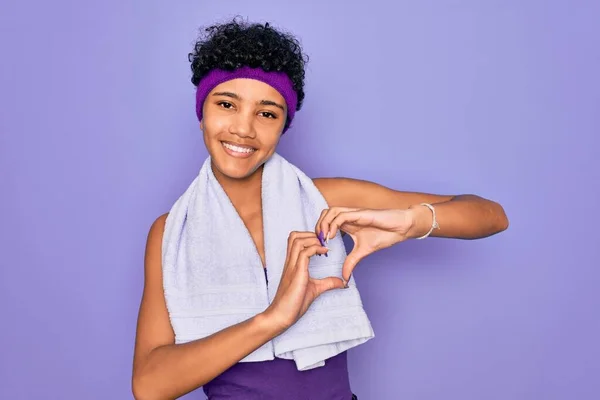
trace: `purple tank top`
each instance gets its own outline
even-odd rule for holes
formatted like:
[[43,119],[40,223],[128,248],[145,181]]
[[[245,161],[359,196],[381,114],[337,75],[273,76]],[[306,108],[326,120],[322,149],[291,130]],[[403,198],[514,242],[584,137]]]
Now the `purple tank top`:
[[[325,361],[325,366],[305,371],[298,371],[294,361],[277,358],[271,361],[237,363],[202,387],[209,400],[237,399],[242,400],[261,400],[272,399],[301,400],[351,400],[353,395],[350,388],[347,364],[347,353],[344,352]],[[267,272],[265,268],[265,277],[268,286]]]
[[235,399],[248,400],[284,399],[289,400],[348,400],[352,399],[347,366],[347,352],[343,353],[325,361],[325,366],[305,371],[298,371],[293,360],[276,359],[272,361],[237,363],[205,385],[203,389],[209,400]]

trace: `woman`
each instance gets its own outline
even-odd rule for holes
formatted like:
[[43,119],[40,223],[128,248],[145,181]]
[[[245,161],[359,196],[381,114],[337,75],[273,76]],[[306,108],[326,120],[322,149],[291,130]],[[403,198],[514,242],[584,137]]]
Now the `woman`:
[[[505,230],[509,223],[500,204],[474,195],[451,196],[397,191],[371,182],[345,178],[320,178],[302,183],[305,176],[275,153],[277,144],[290,125],[304,98],[304,74],[305,58],[296,39],[267,25],[249,24],[235,21],[211,27],[197,43],[190,58],[194,84],[197,88],[197,112],[209,156],[199,176],[169,213],[158,218],[149,230],[145,258],[145,282],[138,320],[133,373],[133,392],[137,399],[173,399],[202,386],[209,399],[233,398],[246,399],[356,399],[350,390],[345,350],[373,337],[368,330],[349,345],[342,339],[335,344],[337,351],[301,364],[302,345],[293,352],[276,352],[277,339],[289,334],[309,318],[307,310],[319,309],[316,305],[321,298],[334,299],[334,293],[344,293],[361,307],[351,273],[361,259],[378,250],[409,239],[421,239],[430,236],[469,239],[483,238]],[[189,324],[196,317],[207,324],[225,316],[218,312],[195,314],[206,302],[188,303],[216,288],[199,287],[217,276],[228,283],[218,287],[242,291],[255,284],[254,274],[261,264],[265,267],[266,287],[271,293],[260,300],[266,302],[260,312],[252,311],[244,317],[201,334],[203,323],[191,328]],[[256,261],[250,255],[233,274],[228,274],[229,265],[238,265],[235,253],[244,241],[243,235],[231,240],[214,226],[225,226],[231,230],[238,229],[234,218],[239,218],[255,249]],[[281,212],[276,223],[265,222],[276,208],[283,210],[306,192],[316,200],[308,205],[298,203],[307,222],[297,221],[296,225],[287,224],[297,212]],[[202,274],[217,257],[206,258],[215,248],[226,245],[230,248],[220,253],[228,261],[216,266],[212,276]],[[315,255],[333,256],[323,266],[334,265],[324,276],[315,277],[310,271],[318,271],[314,260],[326,260]],[[347,257],[339,244],[340,230],[354,239],[354,248]],[[268,213],[265,196],[274,197]],[[267,172],[272,180],[279,179],[277,186],[267,182]],[[306,228],[291,232],[290,226]],[[326,205],[315,211],[316,204]],[[231,299],[240,293],[230,292]],[[186,279],[194,283],[181,285]]]

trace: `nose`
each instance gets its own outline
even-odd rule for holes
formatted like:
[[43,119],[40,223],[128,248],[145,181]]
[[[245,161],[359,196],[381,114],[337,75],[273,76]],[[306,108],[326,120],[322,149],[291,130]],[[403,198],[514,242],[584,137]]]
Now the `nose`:
[[230,133],[234,134],[240,137],[248,137],[253,138],[255,135],[253,124],[253,115],[246,113],[238,112],[233,116],[232,121],[229,128]]

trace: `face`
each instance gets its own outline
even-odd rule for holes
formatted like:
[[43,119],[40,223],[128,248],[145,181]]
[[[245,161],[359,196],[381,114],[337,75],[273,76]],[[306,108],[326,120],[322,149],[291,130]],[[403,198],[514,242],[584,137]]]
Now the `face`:
[[208,95],[203,105],[203,118],[200,125],[203,132],[205,144],[212,159],[215,174],[235,179],[243,179],[249,177],[261,167],[274,153],[285,124],[287,112],[285,100],[277,90],[265,83],[251,79],[235,79],[223,83],[214,88]]

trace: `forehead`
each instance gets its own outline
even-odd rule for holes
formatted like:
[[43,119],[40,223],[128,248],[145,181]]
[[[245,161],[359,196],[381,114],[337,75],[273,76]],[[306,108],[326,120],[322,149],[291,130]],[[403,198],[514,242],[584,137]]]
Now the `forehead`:
[[224,82],[216,86],[211,92],[211,94],[221,92],[229,92],[234,93],[244,100],[256,101],[269,100],[284,103],[283,96],[273,87],[263,82],[254,79],[240,78],[235,79]]

